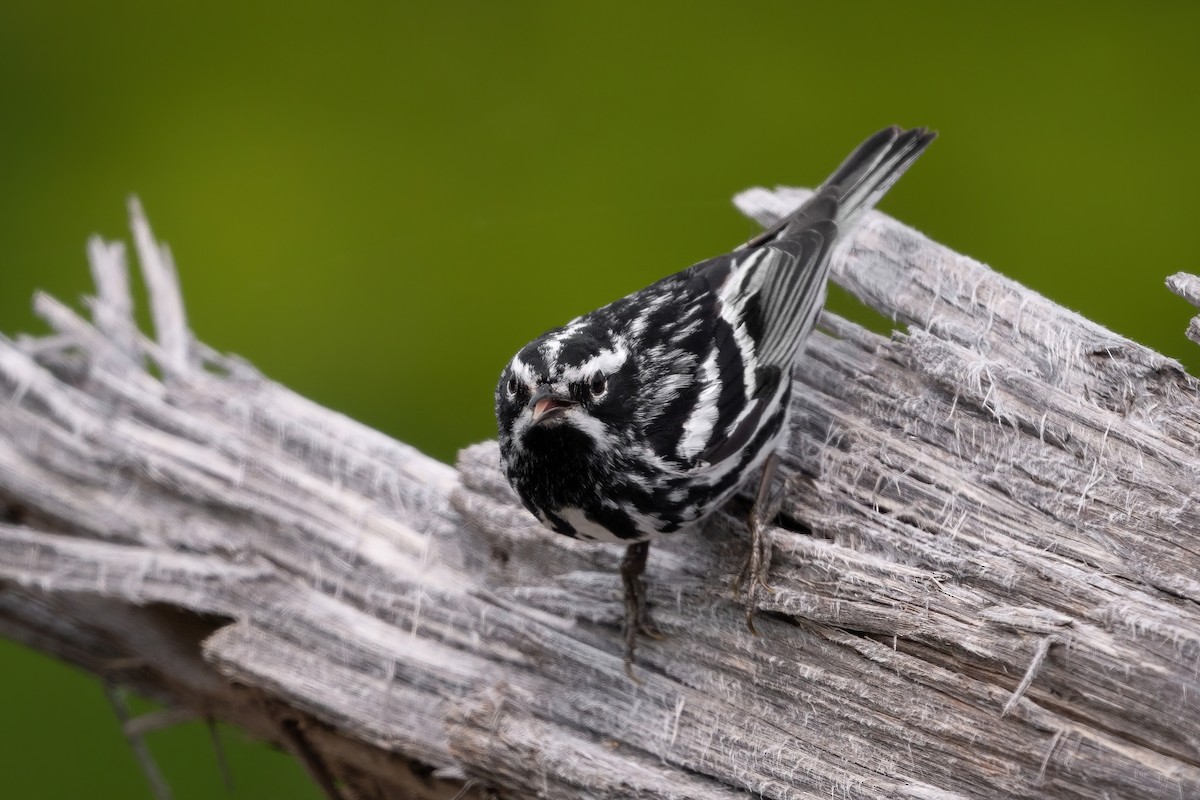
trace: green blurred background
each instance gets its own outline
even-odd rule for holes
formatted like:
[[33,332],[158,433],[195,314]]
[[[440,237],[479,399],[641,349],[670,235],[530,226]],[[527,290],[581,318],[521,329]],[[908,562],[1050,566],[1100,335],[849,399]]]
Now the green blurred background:
[[[39,287],[71,301],[90,291],[83,244],[90,233],[125,237],[125,197],[135,191],[178,261],[195,332],[210,345],[246,356],[276,380],[446,460],[461,446],[493,435],[490,391],[501,364],[532,335],[745,239],[755,229],[729,205],[731,194],[752,184],[814,185],[866,134],[886,124],[931,125],[943,136],[882,204],[886,211],[1086,315],[1195,367],[1200,363],[1183,335],[1190,309],[1162,288],[1165,275],[1195,269],[1200,6],[1194,4],[793,2],[329,4],[289,3],[9,2],[0,5],[0,331],[41,331],[28,302]],[[138,798],[147,791],[95,681],[10,643],[0,643],[0,796],[41,798]],[[224,795],[206,732],[193,724],[157,735],[150,742],[180,800]],[[318,797],[290,760],[234,733],[227,734],[236,798]],[[859,314],[843,296],[834,308]]]

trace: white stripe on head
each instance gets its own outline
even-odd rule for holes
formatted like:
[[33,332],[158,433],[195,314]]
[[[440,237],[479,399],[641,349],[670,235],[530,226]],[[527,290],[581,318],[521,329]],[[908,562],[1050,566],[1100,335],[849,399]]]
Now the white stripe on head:
[[544,359],[549,369],[550,374],[553,374],[558,355],[563,345],[563,341],[570,332],[570,328],[568,327],[563,329],[543,342],[538,348]]
[[511,366],[512,372],[517,378],[529,387],[535,387],[537,382],[537,377],[531,367],[521,360],[519,356],[512,359]]
[[612,348],[602,350],[578,366],[565,367],[562,371],[562,379],[568,383],[573,383],[589,379],[597,373],[602,372],[607,375],[617,372],[627,361],[629,353],[623,341],[618,338]]
[[571,407],[564,412],[562,421],[557,424],[569,424],[589,437],[597,444],[597,450],[607,451],[616,446],[617,442],[616,438],[602,421],[577,407]]

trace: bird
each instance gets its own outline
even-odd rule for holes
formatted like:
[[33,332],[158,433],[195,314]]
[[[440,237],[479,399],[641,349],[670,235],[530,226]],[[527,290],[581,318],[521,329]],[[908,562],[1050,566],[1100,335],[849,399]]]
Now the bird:
[[637,635],[662,636],[650,613],[643,576],[652,540],[698,530],[757,474],[758,485],[747,521],[751,541],[748,555],[732,586],[735,593],[746,590],[746,624],[754,633],[755,585],[768,589],[771,490],[780,448],[787,443],[789,411],[794,391],[793,364],[823,309],[832,251],[937,136],[929,129],[892,126],[864,140],[810,197],[772,226],[730,252],[696,264],[546,332],[523,346],[502,369],[494,395],[502,469],[523,506],[547,529],[575,539],[626,545],[623,561],[625,672],[637,682],[633,669]]

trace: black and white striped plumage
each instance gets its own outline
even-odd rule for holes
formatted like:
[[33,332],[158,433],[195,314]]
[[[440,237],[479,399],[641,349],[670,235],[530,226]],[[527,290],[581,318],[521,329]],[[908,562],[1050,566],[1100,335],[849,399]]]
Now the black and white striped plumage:
[[823,306],[831,249],[877,201],[935,136],[923,129],[890,128],[867,139],[807,202],[784,220],[731,253],[695,265],[540,336],[522,348],[503,371],[494,397],[505,474],[527,508],[546,526],[559,533],[586,540],[633,543],[694,528],[725,503],[784,442],[792,386],[791,365]]

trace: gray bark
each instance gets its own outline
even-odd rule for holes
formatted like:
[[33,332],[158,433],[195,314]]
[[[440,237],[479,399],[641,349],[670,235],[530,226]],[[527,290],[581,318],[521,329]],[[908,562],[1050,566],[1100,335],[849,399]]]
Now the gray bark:
[[[837,258],[836,281],[906,329],[886,339],[828,313],[795,369],[800,386],[784,468],[785,500],[773,537],[772,593],[759,595],[759,636],[751,636],[729,584],[748,543],[737,514],[722,515],[704,534],[656,543],[648,565],[649,592],[666,639],[640,643],[637,684],[621,668],[619,547],[579,543],[547,533],[518,505],[500,473],[494,442],[466,448],[454,469],[270,382],[244,362],[208,350],[189,331],[174,266],[134,206],[134,240],[152,302],[153,340],[135,329],[123,246],[94,240],[89,250],[98,289],[89,322],[47,295],[35,302],[54,334],[0,345],[0,632],[200,717],[225,719],[295,752],[327,791],[357,797],[738,798],[1200,798],[1200,385],[1175,362],[1116,335],[876,212]],[[745,192],[738,205],[765,224],[796,204],[801,190]],[[1200,306],[1200,279],[1182,274],[1168,282],[1175,292]]]

